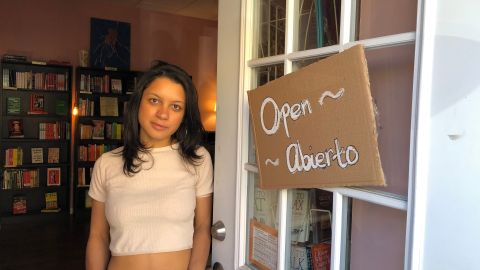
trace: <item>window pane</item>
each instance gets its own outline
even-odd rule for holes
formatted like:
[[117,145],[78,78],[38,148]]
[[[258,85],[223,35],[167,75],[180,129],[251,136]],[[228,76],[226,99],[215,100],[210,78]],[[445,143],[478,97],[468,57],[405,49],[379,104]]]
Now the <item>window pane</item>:
[[255,1],[256,8],[254,8],[255,12],[256,23],[254,25],[259,28],[256,32],[256,40],[257,45],[256,52],[253,57],[259,58],[277,55],[284,53],[285,35],[285,10],[286,4],[285,0],[262,0],[260,1]]
[[380,156],[386,180],[387,186],[382,188],[376,187],[377,189],[405,196],[407,196],[408,192],[409,151],[410,139],[411,105],[413,82],[414,53],[414,44],[374,50],[366,52],[372,95],[378,111],[377,120],[378,141]]
[[386,269],[393,270],[404,270],[404,256],[406,225],[406,212],[358,200],[353,200],[352,205],[351,235],[350,248],[350,270],[362,270],[366,269],[373,270],[382,270]]
[[297,70],[307,66],[316,62],[322,59],[323,58],[310,58],[312,59],[307,59],[301,60],[294,62],[293,61],[292,69],[293,71],[297,71]]
[[341,0],[300,0],[297,11],[298,29],[297,31],[298,35],[297,39],[296,50],[305,50],[322,47],[334,45],[338,44],[340,31],[340,22]]
[[[247,219],[249,227],[255,226],[257,228],[265,229],[268,233],[277,232],[278,230],[278,190],[267,190],[259,188],[259,181],[258,174],[254,173],[249,173],[248,178],[248,200]],[[254,245],[250,246],[255,233],[251,235],[251,231],[247,228],[247,248],[246,252],[247,256],[246,261],[254,270],[258,263],[250,261],[250,256],[254,251],[257,255],[256,258],[260,258],[264,255],[275,256],[275,258],[267,258],[267,260],[274,261],[276,266],[278,254],[275,247],[275,253],[266,244],[259,241],[253,241]]]
[[356,6],[357,22],[355,37],[355,40],[365,39],[407,32],[415,31],[416,27],[417,0],[357,0]]
[[[252,89],[262,85],[272,80],[274,80],[284,75],[284,71],[283,64],[278,64],[276,65],[266,66],[255,68],[253,74],[253,78],[252,80],[253,84]],[[251,125],[251,118],[249,122],[250,123],[249,128],[249,144],[248,163],[256,163],[255,144],[253,134],[253,129]]]
[[287,224],[290,233],[287,237],[287,243],[291,243],[287,250],[286,254],[290,254],[286,259],[290,261],[285,264],[291,266],[286,269],[309,269],[308,265],[315,265],[313,269],[329,269],[331,248],[331,229],[332,203],[333,193],[318,189],[294,189],[289,191],[289,209],[288,213],[291,218]]

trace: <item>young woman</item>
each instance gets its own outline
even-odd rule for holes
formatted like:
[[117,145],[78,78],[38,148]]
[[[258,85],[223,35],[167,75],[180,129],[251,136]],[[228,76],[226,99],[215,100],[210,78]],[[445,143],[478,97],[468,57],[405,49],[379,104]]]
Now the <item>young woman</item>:
[[210,156],[204,147],[199,146],[203,131],[198,106],[198,100],[196,90],[188,74],[176,66],[163,64],[154,66],[141,77],[136,90],[129,101],[125,117],[123,147],[103,154],[96,162],[93,170],[89,194],[93,198],[90,231],[86,253],[86,261],[87,269],[107,269],[111,270],[134,269],[205,269],[210,247],[210,229],[212,197],[212,164]]

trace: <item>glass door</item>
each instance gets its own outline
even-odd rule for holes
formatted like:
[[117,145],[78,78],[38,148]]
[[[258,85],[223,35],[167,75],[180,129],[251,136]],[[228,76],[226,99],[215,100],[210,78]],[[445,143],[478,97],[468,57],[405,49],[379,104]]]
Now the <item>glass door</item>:
[[[417,1],[373,0],[244,0],[242,4],[242,22],[243,60],[240,80],[239,121],[239,161],[242,165],[238,177],[237,194],[245,194],[246,200],[237,200],[239,212],[242,216],[238,231],[237,254],[237,267],[251,269],[404,269],[408,263],[408,231],[407,227],[409,187],[411,181],[412,144],[411,131],[415,126],[413,97],[414,91],[415,46],[417,18]],[[246,99],[246,92],[270,81],[297,70],[321,59],[340,52],[356,44],[363,44],[366,50],[372,95],[377,109],[377,130],[380,155],[387,183],[387,187],[264,190],[259,188],[254,144]]]

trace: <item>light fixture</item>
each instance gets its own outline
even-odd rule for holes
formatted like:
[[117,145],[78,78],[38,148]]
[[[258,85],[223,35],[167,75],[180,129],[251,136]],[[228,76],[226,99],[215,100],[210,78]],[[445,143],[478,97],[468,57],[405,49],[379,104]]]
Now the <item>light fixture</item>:
[[72,110],[72,114],[75,116],[78,115],[78,108],[75,104]]

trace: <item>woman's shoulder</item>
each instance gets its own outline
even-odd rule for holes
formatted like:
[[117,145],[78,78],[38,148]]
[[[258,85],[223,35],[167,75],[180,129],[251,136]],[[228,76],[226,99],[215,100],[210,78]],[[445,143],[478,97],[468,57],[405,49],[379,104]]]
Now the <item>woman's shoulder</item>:
[[106,163],[118,161],[119,159],[122,160],[123,158],[122,156],[123,146],[122,146],[104,153],[97,159],[102,161],[102,163]]

